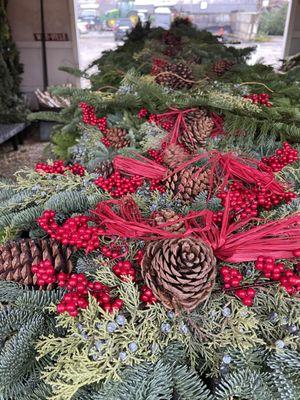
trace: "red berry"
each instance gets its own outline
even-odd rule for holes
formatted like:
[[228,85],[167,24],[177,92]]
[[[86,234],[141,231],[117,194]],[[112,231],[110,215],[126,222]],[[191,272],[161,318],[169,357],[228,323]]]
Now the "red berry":
[[242,302],[245,306],[249,306],[248,307],[253,305],[253,298],[249,297],[247,297],[243,299]]

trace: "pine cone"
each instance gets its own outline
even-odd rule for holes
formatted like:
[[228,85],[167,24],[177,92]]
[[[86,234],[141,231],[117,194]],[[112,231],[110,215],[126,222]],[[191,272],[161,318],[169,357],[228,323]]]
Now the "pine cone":
[[207,170],[199,173],[199,167],[191,167],[191,168],[183,170],[170,176],[166,181],[166,188],[170,190],[176,197],[184,202],[190,202],[200,193],[209,189],[210,170]]
[[164,227],[165,230],[171,232],[185,232],[185,226],[184,222],[180,221],[177,221],[181,218],[172,210],[165,209],[167,210],[162,210],[158,212],[157,212],[153,215],[153,219],[156,226],[159,226],[163,224],[168,223],[175,222],[170,225]]
[[126,137],[127,136],[127,132],[125,129],[117,127],[112,127],[114,128],[109,129],[105,137],[109,140],[111,147],[115,149],[119,149],[128,146],[130,142],[129,141]]
[[164,153],[163,158],[164,163],[170,168],[172,169],[178,166],[186,161],[189,157],[189,156],[182,147],[182,146],[175,144],[171,144],[165,149]]
[[235,63],[233,61],[225,59],[222,59],[215,62],[212,67],[212,72],[220,76],[224,74],[224,73],[232,68]]
[[178,90],[186,88],[192,88],[194,79],[191,68],[186,65],[182,63],[176,64],[168,64],[164,67],[162,71],[155,79],[158,84],[169,87],[175,90]]
[[146,247],[146,251],[142,263],[142,275],[146,283],[151,289],[156,297],[169,309],[174,309],[178,311],[182,308],[187,311],[191,311],[208,298],[215,284],[216,270],[216,260],[213,254],[211,247],[200,240],[189,237],[183,238],[166,239],[152,242]]
[[206,116],[207,114],[206,110],[200,109],[196,109],[193,111],[191,111],[185,114],[184,118],[187,125],[188,124],[193,123],[194,121],[202,118]]
[[36,278],[31,271],[31,266],[49,258],[56,271],[62,271],[69,274],[72,271],[73,267],[71,260],[72,250],[69,248],[65,248],[58,242],[54,239],[27,240],[23,240],[17,241],[12,241],[0,246],[0,280],[12,281],[31,286],[36,284]]
[[108,160],[102,162],[95,168],[94,168],[93,172],[96,173],[100,176],[101,176],[105,179],[107,179],[114,171],[114,167],[112,162]]
[[202,113],[202,117],[199,117],[199,113],[193,120],[190,116],[190,120],[186,124],[186,128],[180,137],[180,142],[184,144],[188,149],[193,151],[199,146],[204,146],[206,140],[210,135],[212,131],[214,124],[213,120]]

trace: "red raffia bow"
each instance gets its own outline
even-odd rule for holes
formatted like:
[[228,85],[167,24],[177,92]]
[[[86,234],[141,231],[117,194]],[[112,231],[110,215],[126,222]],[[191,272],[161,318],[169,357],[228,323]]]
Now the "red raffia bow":
[[[221,227],[217,226],[212,219],[212,212],[208,210],[190,213],[186,216],[180,218],[176,222],[184,222],[186,229],[185,233],[171,232],[164,229],[175,222],[167,222],[157,227],[151,226],[148,221],[143,220],[137,205],[131,198],[101,202],[94,212],[100,220],[101,225],[106,228],[106,235],[117,235],[123,238],[128,238],[148,240],[155,240],[166,238],[196,236],[211,246],[217,258],[227,262],[235,263],[255,260],[260,255],[273,257],[275,259],[288,259],[294,257],[293,251],[299,247],[300,237],[300,213],[290,217],[260,225],[241,232],[237,232],[248,224],[250,219],[229,224],[229,194],[225,206],[224,215]],[[113,210],[112,206],[117,206],[119,213]]]
[[147,178],[163,180],[196,162],[205,161],[204,165],[201,167],[197,173],[200,173],[207,168],[211,169],[210,191],[212,191],[213,181],[218,178],[219,184],[221,188],[226,186],[229,179],[238,179],[247,184],[260,184],[271,191],[275,194],[282,194],[284,190],[283,186],[275,180],[274,173],[267,168],[260,165],[260,170],[258,169],[259,162],[252,159],[239,157],[231,153],[227,153],[223,154],[218,151],[212,151],[197,155],[179,166],[176,170],[170,171],[165,167],[135,152],[131,153],[139,158],[137,159],[130,158],[117,155],[114,160],[114,168],[119,171],[131,175],[138,175]]
[[[185,233],[170,232],[165,229],[175,222],[167,222],[157,227],[152,226],[148,221],[143,219],[136,203],[130,198],[103,202],[98,205],[95,212],[99,219],[101,224],[105,226],[107,235],[118,235],[124,238],[128,238],[148,240],[186,236],[195,236],[200,238],[211,246],[218,258],[228,262],[239,262],[255,260],[259,255],[270,256],[276,259],[293,257],[293,251],[299,247],[300,237],[300,214],[247,229],[247,225],[251,219],[229,223],[230,202],[228,194],[225,204],[221,228],[213,222],[213,213],[207,209],[200,212],[192,212],[176,221],[185,223]],[[211,171],[210,193],[218,178],[217,185],[218,189],[225,187],[230,179],[237,179],[247,184],[260,184],[275,194],[284,194],[284,187],[276,181],[273,173],[266,167],[262,167],[257,160],[239,157],[231,153],[223,154],[217,151],[213,151],[197,155],[171,172],[159,164],[135,153],[139,160],[119,156],[115,157],[115,168],[128,174],[137,174],[147,178],[164,179],[195,162],[204,161],[204,165],[200,167],[197,173],[209,167]],[[117,207],[118,212],[114,211],[113,207]]]

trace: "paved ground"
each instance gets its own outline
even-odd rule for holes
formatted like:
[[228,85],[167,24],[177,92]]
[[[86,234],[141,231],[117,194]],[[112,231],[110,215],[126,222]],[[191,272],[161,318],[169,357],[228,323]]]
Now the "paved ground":
[[[86,34],[80,36],[78,45],[79,47],[79,58],[80,68],[83,69],[87,68],[94,60],[100,57],[103,51],[113,49],[117,47],[117,44],[114,39],[113,33],[108,31],[109,32],[90,32]],[[89,87],[89,81],[81,78],[81,87]],[[89,73],[96,72],[96,68],[89,69]]]
[[269,37],[270,41],[266,42],[246,42],[242,44],[234,46],[240,48],[251,46],[256,46],[256,51],[252,55],[251,59],[249,60],[249,64],[253,64],[259,61],[272,66],[277,67],[280,65],[280,59],[282,59],[283,54],[283,50],[284,40],[282,36],[272,36],[274,37]]
[[116,47],[116,43],[112,32],[108,31],[109,32],[90,32],[86,34],[80,36],[79,41],[79,56],[80,68],[86,68],[91,62],[100,57],[102,52],[106,50],[112,49]]

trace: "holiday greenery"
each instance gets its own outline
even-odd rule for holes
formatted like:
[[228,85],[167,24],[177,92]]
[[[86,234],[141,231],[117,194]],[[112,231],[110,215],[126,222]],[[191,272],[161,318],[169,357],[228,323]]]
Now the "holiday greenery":
[[26,117],[26,111],[25,106],[20,96],[20,89],[21,75],[23,71],[23,68],[19,60],[19,54],[15,44],[12,39],[11,33],[7,18],[7,13],[6,9],[7,5],[7,0],[1,0],[0,5],[0,78],[1,82],[0,97],[0,123],[9,123],[21,121],[24,121]]
[[[79,106],[82,102],[94,107],[97,116],[102,117],[108,114],[117,114],[119,120],[125,112],[137,112],[143,107],[152,112],[162,112],[175,105],[179,107],[206,105],[220,116],[225,116],[226,131],[233,135],[243,133],[260,136],[263,143],[271,133],[295,142],[299,142],[299,94],[297,69],[279,75],[272,67],[259,64],[249,66],[245,62],[253,48],[239,50],[219,43],[217,39],[205,31],[198,31],[193,25],[181,22],[172,24],[170,30],[150,29],[148,25],[143,28],[140,23],[121,47],[106,53],[91,65],[98,66],[98,72],[89,76],[88,69],[82,73],[85,78],[90,79],[93,91],[70,88],[52,88],[54,94],[71,99],[71,106],[64,109],[60,114],[46,113],[36,113],[30,116],[31,119],[49,119],[58,123],[53,136],[54,150],[58,157],[66,158],[70,157],[70,149],[83,134],[83,129],[80,125],[81,111]],[[259,110],[253,108],[250,114],[242,106],[242,97],[260,105]],[[269,100],[258,104],[254,96],[262,96]],[[136,42],[136,37],[143,38]]]
[[[232,67],[242,75],[257,73],[255,69],[241,64],[233,66],[229,58],[206,63],[216,78],[197,82],[196,69],[190,70],[179,59],[175,64],[151,63],[152,74],[129,71],[105,90],[56,89],[71,99],[71,106],[54,117],[68,136],[76,126],[77,141],[55,149],[68,158],[37,164],[34,170],[26,169],[18,173],[13,181],[3,180],[0,185],[0,297],[1,305],[0,393],[2,399],[111,400],[187,399],[192,400],[251,399],[298,400],[300,395],[299,369],[300,359],[299,347],[300,233],[299,201],[300,181],[297,136],[297,109],[281,103],[287,75],[272,82],[273,70],[259,66],[278,90],[274,92],[230,72]],[[124,47],[137,39],[142,51],[146,42],[150,53],[143,54],[144,60],[156,54],[155,46],[161,46],[169,57],[175,52],[189,51],[187,38],[206,37],[211,46],[220,46],[209,34],[196,32],[187,20],[174,21],[172,29],[177,35],[138,26]],[[132,57],[131,61],[138,69],[140,58]],[[290,91],[285,98],[294,101]]]

